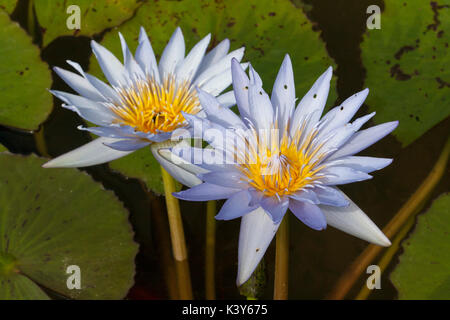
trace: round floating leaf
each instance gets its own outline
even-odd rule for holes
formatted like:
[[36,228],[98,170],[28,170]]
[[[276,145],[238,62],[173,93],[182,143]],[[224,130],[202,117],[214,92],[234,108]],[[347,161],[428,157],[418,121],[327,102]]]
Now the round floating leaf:
[[[135,10],[140,4],[140,0],[123,0],[119,1],[113,0],[75,0],[68,2],[64,0],[43,0],[34,2],[36,14],[40,25],[43,29],[43,46],[48,45],[51,41],[60,36],[81,36],[79,35],[90,36],[99,33],[108,28],[119,25],[132,16]],[[69,7],[73,5],[79,6],[80,16],[80,29],[69,29],[67,22],[71,26],[74,22],[77,11]]]
[[[119,299],[124,297],[133,283],[134,271],[134,260],[138,247],[133,241],[133,233],[129,224],[127,212],[111,191],[106,191],[87,175],[75,169],[44,169],[40,166],[46,161],[32,156],[24,157],[2,153],[0,159],[0,299],[27,299],[46,298],[39,285],[63,296],[80,299]],[[77,276],[76,271],[67,270],[69,266],[78,266],[80,270],[80,278],[81,289],[69,289],[67,285],[70,276]]]
[[4,125],[29,130],[34,130],[38,128],[39,124],[45,120],[51,111],[52,107],[52,99],[50,94],[47,89],[51,87],[51,76],[47,65],[40,60],[40,53],[37,47],[32,44],[32,40],[18,24],[11,21],[6,13],[0,10],[0,58],[0,93],[0,125]]
[[437,1],[427,2],[419,0],[409,1],[385,1],[385,9],[381,16],[381,29],[367,30],[362,46],[362,60],[367,71],[366,86],[371,89],[367,103],[378,114],[373,120],[380,122],[399,120],[401,124],[393,133],[404,145],[408,145],[450,114],[449,92],[450,86],[448,43],[450,27],[450,8],[447,1]]
[[[286,0],[217,1],[209,0],[189,0],[185,1],[161,1],[144,3],[137,11],[134,18],[105,34],[102,44],[109,49],[118,57],[122,57],[118,35],[119,31],[123,34],[131,48],[136,49],[140,25],[144,27],[147,31],[156,54],[160,55],[176,27],[181,26],[188,49],[209,33],[212,33],[212,44],[214,45],[226,38],[230,39],[232,49],[246,46],[244,61],[250,61],[263,79],[265,88],[270,92],[274,81],[285,54],[289,53],[293,63],[297,97],[302,97],[314,82],[333,62],[327,54],[324,44],[319,37],[319,33],[312,30],[312,25],[302,11]],[[162,193],[160,171],[148,148],[121,159],[111,162],[110,166],[126,175],[144,179],[153,190]],[[92,73],[105,79],[93,55],[90,64]],[[335,100],[336,94],[331,89],[329,104]]]
[[14,10],[16,6],[17,2],[17,0],[3,0],[1,4],[0,5],[0,9],[4,10],[9,14],[11,14]]
[[391,280],[398,290],[400,299],[450,299],[450,243],[449,239],[450,229],[450,194],[446,193],[435,200],[429,210],[425,213],[419,216],[416,228],[410,237],[403,242],[404,253],[400,257],[399,263],[391,275]]

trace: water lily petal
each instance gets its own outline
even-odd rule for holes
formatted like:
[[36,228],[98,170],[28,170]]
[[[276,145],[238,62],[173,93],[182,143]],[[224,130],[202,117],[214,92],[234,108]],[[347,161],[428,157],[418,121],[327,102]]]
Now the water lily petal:
[[80,147],[53,159],[43,165],[44,168],[74,167],[82,167],[100,164],[114,160],[130,154],[133,151],[121,151],[113,149],[105,145],[105,143],[111,143],[117,141],[117,139],[107,138],[101,137],[90,142]]
[[218,220],[229,220],[237,218],[242,216],[254,210],[256,208],[253,206],[249,206],[250,196],[247,190],[243,190],[233,194],[223,205],[219,212],[215,217]]
[[227,108],[236,105],[236,100],[235,95],[233,91],[229,91],[216,97],[217,101],[219,102],[222,107]]
[[311,119],[311,123],[316,123],[319,119],[322,113],[325,106],[329,91],[330,86],[330,82],[332,75],[332,67],[330,66],[316,81],[311,88],[307,93],[301,100],[297,106],[293,117],[291,131],[292,136],[298,129],[302,122],[301,119],[304,119],[306,115],[314,113],[313,119]]
[[[203,182],[197,177],[198,170],[202,170],[202,169],[170,153],[168,149],[172,147],[177,144],[177,142],[167,141],[151,144],[151,149],[152,153],[155,158],[160,164],[174,179],[187,186],[191,187],[199,184]],[[194,174],[193,171],[197,171]],[[199,172],[205,172],[204,170]]]
[[99,64],[105,76],[111,85],[119,87],[120,86],[129,84],[129,78],[126,71],[124,67],[116,57],[108,50],[93,40],[91,42],[91,47],[93,52],[96,57]]
[[230,47],[230,43],[229,39],[224,39],[215,47],[209,52],[205,55],[197,72],[197,74],[200,74],[207,69],[212,65],[216,63],[226,56],[228,52]]
[[344,125],[349,122],[359,109],[365,100],[369,92],[368,88],[354,94],[348,98],[340,105],[330,110],[324,117],[325,119],[329,114],[333,114],[333,117],[322,131],[321,133],[325,134],[329,132],[334,129]]
[[292,198],[289,202],[289,208],[293,213],[296,217],[309,227],[315,230],[322,230],[326,228],[327,224],[325,217],[320,208],[316,205],[306,202],[296,200]]
[[326,176],[321,180],[324,185],[339,185],[344,184],[371,179],[372,176],[364,172],[358,171],[354,169],[348,167],[344,167],[332,166],[334,167],[329,167],[320,171]]
[[338,229],[354,236],[375,244],[382,246],[389,246],[392,244],[389,240],[383,233],[370,219],[356,204],[341,191],[340,191],[350,204],[346,207],[338,207],[321,205],[319,206],[325,215],[328,225]]
[[135,54],[135,58],[141,67],[142,70],[148,75],[155,78],[160,83],[160,79],[158,67],[153,49],[152,48],[150,41],[143,27],[141,27],[139,37],[139,44],[136,50]]
[[223,126],[229,128],[229,127],[240,128],[238,127],[244,128],[245,126],[240,117],[228,108],[222,106],[216,98],[210,94],[203,90],[198,88],[197,91],[199,100],[201,105],[203,109],[206,113],[211,121],[214,121]]
[[[202,89],[210,93],[215,96],[216,96],[231,85],[232,81],[232,76],[230,70],[227,69],[221,73],[218,74],[212,78],[211,78],[205,83],[201,86]],[[247,63],[242,63],[241,65],[243,69],[246,69],[249,64]]]
[[374,126],[369,128],[358,132],[341,148],[332,155],[330,156],[329,160],[336,159],[338,158],[355,154],[362,150],[366,149],[368,147],[384,137],[394,130],[398,126],[398,121],[393,121]]
[[177,80],[183,81],[184,80],[189,80],[189,81],[193,79],[197,71],[204,56],[209,43],[211,38],[211,34],[209,34],[205,37],[194,46],[184,60],[180,62],[176,69]]
[[180,62],[183,61],[185,54],[185,44],[183,35],[181,29],[177,27],[170,39],[161,56],[159,64],[159,69],[160,77],[164,78],[168,75],[173,73]]
[[386,158],[382,158],[359,156],[347,156],[349,157],[344,157],[334,160],[327,162],[327,166],[344,166],[352,168],[352,169],[367,173],[382,169],[391,164],[393,159]]
[[57,73],[59,77],[65,81],[70,87],[81,95],[88,99],[95,101],[105,101],[104,97],[87,79],[72,72],[62,69],[58,67],[54,67],[53,70]]
[[241,220],[238,255],[238,266],[237,285],[240,286],[248,280],[264,255],[268,247],[276,233],[280,224],[281,223],[274,223],[269,214],[260,207],[243,216]]
[[104,144],[109,147],[119,151],[134,151],[140,149],[149,145],[151,141],[134,138],[135,139],[122,139],[112,142],[105,142]]
[[225,72],[228,73],[231,67],[231,60],[234,58],[240,61],[243,57],[245,48],[240,48],[233,51],[228,54],[217,62],[213,64],[208,68],[202,72],[198,74],[194,82],[195,85],[201,87],[212,79],[221,74]]
[[349,205],[349,203],[346,199],[338,189],[334,187],[324,186],[319,186],[315,188],[314,187],[314,192],[316,195],[318,199],[320,204],[332,206],[338,206],[340,207]]
[[256,129],[262,130],[267,129],[272,129],[274,116],[274,111],[269,97],[262,87],[260,78],[256,71],[250,66],[250,70],[249,97],[249,103],[252,107],[250,111],[251,120],[256,127]]
[[292,115],[295,107],[295,86],[292,65],[289,55],[286,54],[275,81],[274,86],[272,92],[271,101],[274,108],[278,110],[278,121],[280,130],[284,130],[284,129]]
[[204,181],[210,183],[226,187],[241,189],[248,185],[242,181],[242,173],[237,170],[224,170],[222,171],[218,171],[210,172],[199,175],[199,178]]
[[206,201],[215,200],[226,199],[230,197],[236,193],[242,190],[238,189],[229,188],[208,183],[207,182],[194,186],[189,189],[175,193],[174,192],[174,196],[180,199],[190,201]]
[[141,79],[144,79],[145,77],[144,73],[139,64],[137,63],[128,47],[126,42],[122,34],[119,31],[119,36],[122,48],[123,55],[124,61],[124,66],[127,72],[130,79],[134,79],[137,77]]
[[66,103],[63,107],[75,112],[80,116],[85,119],[95,124],[100,125],[108,125],[115,121],[116,117],[108,108],[101,104],[88,99],[81,96],[75,95],[60,91],[54,90],[50,90],[51,93]]
[[289,202],[289,198],[287,197],[282,197],[279,199],[275,197],[263,197],[260,202],[261,207],[271,216],[274,223],[280,223],[283,218],[288,208]]
[[245,119],[246,118],[250,118],[249,102],[248,95],[249,83],[249,79],[241,65],[236,59],[233,59],[231,67],[232,75],[233,92],[234,92],[237,104],[241,118]]

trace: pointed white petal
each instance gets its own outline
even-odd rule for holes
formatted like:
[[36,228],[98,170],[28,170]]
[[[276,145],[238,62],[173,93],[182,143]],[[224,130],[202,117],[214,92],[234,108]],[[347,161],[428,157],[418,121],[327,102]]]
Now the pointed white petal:
[[237,285],[240,286],[248,280],[264,255],[267,249],[278,229],[279,223],[275,224],[267,213],[260,207],[255,210],[247,214],[242,217],[239,238],[238,261],[238,266]]
[[116,86],[126,85],[130,82],[126,71],[124,67],[116,57],[108,50],[93,40],[92,39],[91,44],[92,50],[97,59],[100,66],[105,76],[108,80],[111,85]]
[[211,65],[209,68],[202,72],[197,74],[195,81],[195,85],[200,87],[204,85],[213,78],[220,74],[225,73],[223,72],[228,71],[231,67],[231,60],[234,58],[240,61],[243,57],[245,48],[241,48],[231,52],[217,62]]
[[369,92],[369,88],[367,88],[359,92],[346,99],[341,105],[334,108],[327,113],[324,118],[328,116],[328,114],[333,114],[333,119],[330,119],[330,122],[321,130],[321,134],[325,134],[329,132],[334,129],[344,125],[351,120],[365,100]]
[[[221,73],[209,79],[201,86],[200,87],[204,90],[210,93],[215,96],[219,95],[220,93],[231,85],[232,81],[232,76],[230,70],[227,69]],[[241,65],[244,70],[248,67],[248,63],[242,63]]]
[[68,60],[65,61],[69,64],[88,80],[90,84],[98,90],[105,99],[110,101],[115,102],[120,100],[118,96],[116,91],[107,84],[97,78],[96,77],[84,72],[79,64],[75,62]]
[[101,93],[85,78],[74,73],[57,67],[52,68],[58,75],[61,78],[74,90],[86,98],[95,101],[105,101],[105,99]]
[[150,41],[143,27],[141,27],[139,37],[139,44],[136,50],[135,54],[135,58],[141,67],[142,70],[148,75],[155,78],[159,83],[160,79],[159,72],[154,52],[151,45]]
[[358,132],[352,136],[344,146],[330,156],[329,160],[336,159],[338,158],[355,154],[365,149],[376,142],[384,137],[394,130],[398,126],[398,121],[393,121],[374,126],[369,128]]
[[330,82],[332,75],[332,67],[329,67],[316,81],[308,92],[301,100],[297,106],[294,113],[291,130],[292,137],[298,128],[301,124],[301,119],[304,119],[306,115],[314,113],[313,119],[310,120],[313,124],[317,122],[320,118],[326,103],[330,86]]
[[349,206],[345,207],[339,207],[320,205],[319,206],[325,215],[328,225],[343,231],[354,236],[375,244],[382,246],[389,246],[392,244],[389,240],[383,233],[357,205],[341,191],[340,191],[345,198],[349,201]]
[[254,69],[250,65],[250,72],[249,95],[249,104],[251,120],[255,124],[256,128],[260,130],[265,129],[271,129],[273,125],[274,121],[274,111],[269,97],[266,92],[262,89],[260,78]]
[[233,91],[235,95],[236,101],[239,111],[241,118],[250,118],[250,114],[248,94],[249,83],[249,79],[247,75],[238,60],[232,58],[232,63],[231,67],[232,77]]
[[392,159],[386,158],[382,158],[359,156],[349,156],[327,162],[327,166],[344,166],[349,167],[355,170],[361,171],[367,173],[374,171],[379,170],[384,168],[392,163]]
[[185,54],[185,44],[183,35],[181,29],[177,27],[170,39],[161,56],[159,64],[159,69],[160,77],[163,79],[169,74],[173,73],[180,62],[183,61]]
[[196,73],[203,58],[211,38],[211,34],[209,34],[194,46],[186,57],[178,66],[176,70],[177,80],[183,81],[184,80],[189,80],[189,81],[193,79]]
[[198,70],[198,74],[202,73],[204,71],[214,64],[221,60],[222,58],[226,56],[229,50],[230,46],[230,41],[227,39],[225,39],[222,41],[214,48],[208,53],[207,53],[202,61],[200,66]]
[[130,154],[133,151],[119,151],[106,146],[105,143],[112,143],[118,141],[117,139],[101,137],[58,157],[51,160],[43,165],[44,168],[74,167],[82,167],[100,164],[111,161]]
[[289,55],[286,55],[281,66],[276,79],[274,85],[272,92],[271,101],[274,108],[278,110],[278,117],[279,127],[281,131],[283,131],[288,121],[291,117],[294,110],[295,104],[295,86],[292,65]]
[[124,62],[124,66],[127,72],[130,79],[135,79],[136,76],[142,79],[144,79],[144,73],[138,63],[137,63],[128,47],[126,42],[122,34],[119,31],[119,36],[122,48]]

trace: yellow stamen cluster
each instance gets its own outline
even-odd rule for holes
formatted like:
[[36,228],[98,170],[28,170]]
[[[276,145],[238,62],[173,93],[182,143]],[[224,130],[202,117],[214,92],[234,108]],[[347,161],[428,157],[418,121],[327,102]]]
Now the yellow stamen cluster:
[[160,84],[152,78],[136,80],[133,86],[126,88],[121,88],[117,90],[121,102],[112,106],[111,109],[118,117],[117,123],[131,126],[137,131],[148,133],[169,132],[185,125],[185,120],[181,111],[191,114],[195,114],[200,111],[200,104],[196,92],[190,82],[185,81],[178,84],[174,76],[169,76]]
[[240,162],[239,168],[244,174],[249,184],[257,190],[261,191],[265,196],[279,196],[290,195],[296,192],[322,178],[322,176],[317,173],[324,168],[319,164],[323,158],[324,154],[317,154],[323,145],[313,146],[312,142],[318,131],[313,131],[303,138],[300,130],[293,138],[289,138],[286,132],[280,142],[277,138],[264,139],[264,135],[254,135],[252,141],[256,141],[256,143],[250,143],[247,139],[245,155],[245,161]]

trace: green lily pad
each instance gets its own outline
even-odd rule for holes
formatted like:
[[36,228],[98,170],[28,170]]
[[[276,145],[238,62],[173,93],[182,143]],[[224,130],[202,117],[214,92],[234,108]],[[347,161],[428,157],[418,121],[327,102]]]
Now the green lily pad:
[[8,151],[7,150],[7,148],[0,144],[0,152]]
[[[161,1],[144,3],[137,11],[135,17],[117,28],[113,29],[105,34],[102,44],[117,56],[122,57],[118,35],[119,31],[123,34],[132,50],[136,49],[140,25],[144,27],[147,31],[156,54],[160,55],[176,27],[181,26],[188,49],[211,32],[214,45],[226,38],[230,38],[232,50],[242,46],[246,47],[244,60],[251,62],[264,81],[266,90],[270,91],[285,54],[289,53],[293,63],[297,96],[301,98],[315,81],[333,62],[327,53],[324,44],[319,37],[319,33],[312,30],[312,25],[301,10],[287,0],[216,1],[210,0],[189,0],[185,1]],[[149,150],[145,149],[122,159],[111,162],[110,167],[129,176],[144,179],[150,188],[162,194],[160,172]],[[94,57],[91,56],[90,72],[99,77],[105,79]],[[332,89],[328,100],[330,104],[336,99],[336,92]],[[335,77],[331,87],[335,88]]]
[[[31,156],[26,157],[2,153],[0,159],[0,299],[29,299],[48,298],[40,286],[67,297],[78,299],[119,299],[124,297],[132,285],[135,272],[134,259],[137,252],[137,246],[133,241],[133,234],[128,219],[128,213],[112,192],[104,190],[102,186],[94,181],[87,175],[75,169],[44,169],[40,167],[46,160]],[[69,289],[67,285],[70,276],[74,276],[73,271],[68,273],[68,267],[73,265],[80,267],[80,279],[81,289]]]
[[53,105],[51,95],[47,90],[51,85],[51,76],[47,65],[41,61],[39,49],[32,44],[32,40],[20,26],[16,23],[11,21],[6,12],[0,10],[0,58],[0,93],[0,124],[3,125],[28,130],[34,130],[38,128],[39,124],[45,120],[50,113]]
[[409,1],[385,1],[385,9],[381,16],[381,29],[367,30],[362,45],[362,59],[367,72],[366,85],[371,91],[366,103],[378,114],[373,121],[380,122],[399,120],[400,125],[393,133],[405,146],[411,143],[439,122],[449,116],[450,112],[449,94],[450,82],[448,46],[450,27],[450,8],[447,1],[438,1],[426,2],[419,0]]
[[1,4],[0,5],[0,9],[4,10],[9,14],[11,14],[14,10],[16,6],[17,2],[17,0],[3,0]]
[[[38,21],[43,30],[43,47],[47,46],[51,41],[60,36],[91,36],[99,33],[108,28],[119,25],[131,17],[136,9],[141,4],[139,0],[123,0],[119,1],[115,0],[75,0],[68,2],[64,0],[42,0],[34,2],[35,9]],[[66,25],[68,18],[70,23],[73,21],[69,18],[75,13],[71,11],[67,13],[68,7],[72,5],[77,5],[80,10],[80,29],[69,29]]]
[[450,299],[450,243],[449,239],[450,229],[450,194],[446,193],[436,199],[426,213],[419,216],[416,228],[409,238],[403,241],[403,246],[404,252],[400,257],[400,261],[391,275],[391,280],[398,290],[399,294],[399,299]]

